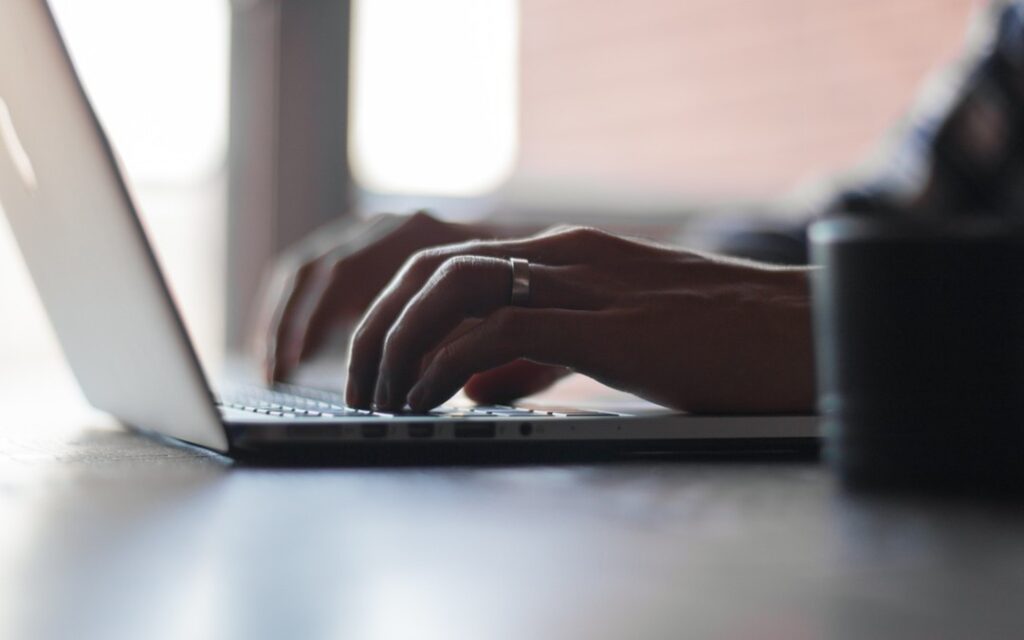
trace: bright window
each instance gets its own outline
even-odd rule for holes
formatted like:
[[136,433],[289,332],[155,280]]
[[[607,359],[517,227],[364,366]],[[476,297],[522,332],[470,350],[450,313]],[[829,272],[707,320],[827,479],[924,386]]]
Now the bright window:
[[516,0],[354,0],[353,5],[353,40],[350,156],[355,177],[363,187],[376,192],[455,196],[477,195],[490,191],[507,179],[515,161],[517,145],[517,109],[518,17]]

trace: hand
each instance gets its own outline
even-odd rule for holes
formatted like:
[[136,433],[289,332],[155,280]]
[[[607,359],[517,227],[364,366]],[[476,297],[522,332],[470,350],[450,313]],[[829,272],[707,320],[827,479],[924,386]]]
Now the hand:
[[355,323],[407,258],[416,251],[426,247],[462,241],[470,238],[467,226],[442,222],[422,212],[410,216],[382,215],[340,231],[329,228],[320,231],[287,253],[279,260],[271,279],[255,341],[263,350],[265,376],[268,382],[285,379],[302,360],[314,354],[333,331]]
[[[478,233],[501,233],[497,229],[442,222],[422,211],[411,216],[379,215],[359,225],[338,230],[328,227],[314,234],[279,260],[269,286],[255,341],[257,349],[263,349],[264,374],[268,383],[285,379],[305,359],[313,355],[332,332],[354,324],[410,255],[423,248],[466,240]],[[565,370],[521,361],[474,376],[465,387],[467,395],[478,402],[494,403],[538,392],[566,374]]]
[[[452,396],[472,375],[520,359],[568,368],[668,407],[701,412],[806,412],[813,407],[814,389],[807,270],[766,266],[650,244],[584,228],[567,228],[520,240],[469,242],[421,251],[411,258],[375,302],[357,328],[351,343],[347,400],[352,406],[397,409],[408,403],[414,410],[425,411]],[[509,256],[530,260],[531,292],[527,307],[509,307],[511,275]]]

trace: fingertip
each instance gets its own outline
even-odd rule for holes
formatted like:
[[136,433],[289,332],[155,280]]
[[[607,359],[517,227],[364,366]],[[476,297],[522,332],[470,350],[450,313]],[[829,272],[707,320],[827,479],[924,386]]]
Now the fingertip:
[[281,354],[273,358],[269,382],[274,383],[283,381],[287,379],[295,367],[295,363],[285,354]]
[[281,369],[283,366],[281,362],[276,357],[270,356],[267,361],[264,372],[265,378],[268,383],[272,383],[278,379],[279,379]]
[[379,409],[386,410],[391,408],[390,385],[387,380],[386,380],[379,376],[374,394],[373,404]]
[[259,369],[260,375],[264,383],[269,382],[272,377],[274,364],[269,354],[266,354],[257,360]]
[[357,380],[350,374],[346,385],[345,400],[347,405],[354,408],[365,409],[371,408],[369,400]]
[[445,385],[437,386],[431,383],[425,381],[414,386],[407,396],[406,401],[411,411],[415,413],[425,414],[443,403],[455,395],[458,389],[449,389]]
[[301,361],[306,360],[314,356],[321,346],[324,340],[319,337],[316,338],[308,337],[303,340],[298,349],[298,360]]
[[289,371],[283,367],[276,367],[271,372],[267,381],[269,385],[272,385],[286,380],[289,374]]
[[429,393],[425,386],[417,383],[409,393],[407,397],[407,402],[411,410],[416,413],[423,413],[433,408],[433,406],[428,406],[428,401]]
[[499,394],[494,393],[494,388],[488,383],[484,383],[476,382],[474,378],[466,382],[463,390],[467,398],[473,402],[479,404],[497,404],[505,400],[515,399],[513,398],[499,397]]

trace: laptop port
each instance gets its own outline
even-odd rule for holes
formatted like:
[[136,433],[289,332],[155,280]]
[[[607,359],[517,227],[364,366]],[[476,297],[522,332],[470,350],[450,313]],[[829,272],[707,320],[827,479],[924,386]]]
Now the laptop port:
[[363,438],[376,439],[380,439],[386,437],[387,433],[387,424],[366,424],[361,426],[361,434]]
[[496,430],[494,423],[482,422],[477,423],[472,423],[458,424],[454,426],[454,436],[457,438],[494,438]]
[[407,433],[409,438],[420,439],[432,438],[434,434],[434,424],[409,424],[407,427]]
[[526,437],[530,436],[533,431],[533,425],[528,422],[524,422],[519,425],[519,432],[521,436]]

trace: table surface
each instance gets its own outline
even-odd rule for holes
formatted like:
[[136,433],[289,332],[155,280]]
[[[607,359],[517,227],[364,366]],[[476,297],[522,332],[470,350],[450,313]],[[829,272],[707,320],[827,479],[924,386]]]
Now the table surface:
[[[178,447],[123,431],[106,417],[84,410],[79,398],[41,400],[32,394],[46,386],[0,378],[0,397],[11,410],[0,431],[0,638],[518,638],[939,638],[1020,637],[1024,624],[1024,510],[1013,504],[851,495],[837,488],[826,467],[814,461],[690,460],[583,465],[431,468],[246,468],[200,450]],[[74,389],[61,371],[59,388]]]

